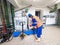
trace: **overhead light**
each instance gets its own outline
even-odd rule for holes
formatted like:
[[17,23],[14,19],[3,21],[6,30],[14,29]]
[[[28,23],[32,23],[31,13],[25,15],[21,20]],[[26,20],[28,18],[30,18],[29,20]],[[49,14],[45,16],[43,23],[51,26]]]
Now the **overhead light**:
[[30,0],[36,2],[41,2],[43,0]]
[[37,0],[32,0],[35,1]]

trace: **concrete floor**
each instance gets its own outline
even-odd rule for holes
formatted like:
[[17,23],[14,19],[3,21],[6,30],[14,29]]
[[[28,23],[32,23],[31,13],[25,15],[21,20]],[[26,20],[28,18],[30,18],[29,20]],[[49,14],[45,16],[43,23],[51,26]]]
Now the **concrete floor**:
[[9,42],[4,42],[6,43],[0,44],[1,45],[60,45],[60,28],[56,26],[48,26],[43,29],[43,34],[41,38],[41,41],[40,42],[36,42],[35,39],[35,37],[33,35],[27,36],[23,39],[25,40],[21,40],[18,36],[17,38],[13,38],[13,40]]

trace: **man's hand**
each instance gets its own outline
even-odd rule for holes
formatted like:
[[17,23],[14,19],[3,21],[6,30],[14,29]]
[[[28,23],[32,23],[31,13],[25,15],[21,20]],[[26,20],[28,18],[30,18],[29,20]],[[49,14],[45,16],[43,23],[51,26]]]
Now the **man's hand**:
[[36,27],[33,27],[32,30],[36,30]]
[[30,27],[32,27],[32,24],[30,24]]
[[32,26],[29,28],[32,29],[34,27]]
[[30,24],[30,29],[35,29],[39,27],[37,26],[32,26],[32,24]]

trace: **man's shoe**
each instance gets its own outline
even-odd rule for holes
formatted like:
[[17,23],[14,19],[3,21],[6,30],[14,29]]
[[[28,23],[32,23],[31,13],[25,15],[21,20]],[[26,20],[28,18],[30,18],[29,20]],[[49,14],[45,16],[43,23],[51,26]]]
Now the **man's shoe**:
[[36,39],[37,42],[41,41],[40,40],[40,38]]

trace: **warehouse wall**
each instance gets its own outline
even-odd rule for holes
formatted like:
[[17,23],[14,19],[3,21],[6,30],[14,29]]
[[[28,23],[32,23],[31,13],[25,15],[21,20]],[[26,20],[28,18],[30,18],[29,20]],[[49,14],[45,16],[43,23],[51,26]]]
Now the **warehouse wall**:
[[35,7],[30,7],[28,13],[28,14],[31,13],[33,15],[35,15]]
[[41,18],[43,21],[43,16],[48,16],[46,20],[46,25],[56,24],[56,19],[57,13],[56,12],[52,13],[49,13],[50,10],[47,8],[38,8],[32,7],[30,8],[28,13],[32,13],[31,14],[35,15],[35,11],[38,10],[39,11],[40,9],[41,13]]
[[[49,13],[49,10],[46,8],[38,8],[33,7],[29,8],[28,14],[29,13],[30,13],[34,15],[35,15],[35,11],[37,10],[41,10],[41,17],[43,20],[43,16],[47,15],[51,16],[52,15],[55,17],[53,18],[47,18],[46,21],[47,26],[49,24],[56,24],[56,15],[58,14],[54,13]],[[2,24],[1,21],[1,15],[0,18],[0,26]],[[19,15],[21,14],[17,14],[15,15]],[[10,16],[11,17],[11,14],[9,14]],[[9,19],[11,20],[11,18]],[[10,22],[11,22],[12,21],[10,21]]]
[[57,12],[49,13],[50,10],[46,8],[42,10],[42,14],[43,16],[47,16],[46,20],[46,24],[49,25],[56,24],[56,22]]

